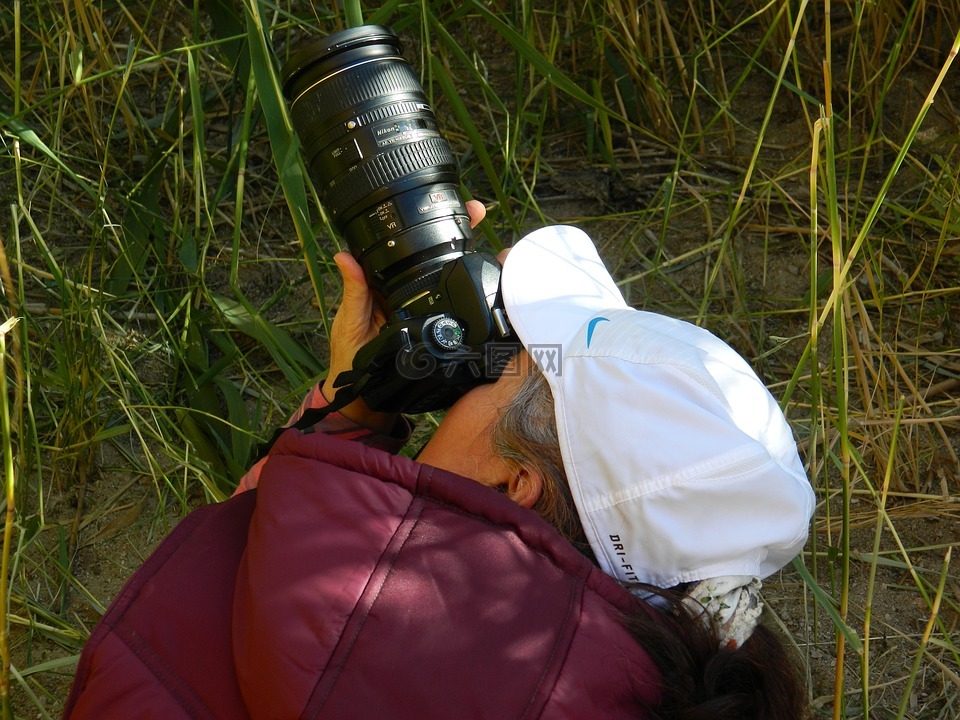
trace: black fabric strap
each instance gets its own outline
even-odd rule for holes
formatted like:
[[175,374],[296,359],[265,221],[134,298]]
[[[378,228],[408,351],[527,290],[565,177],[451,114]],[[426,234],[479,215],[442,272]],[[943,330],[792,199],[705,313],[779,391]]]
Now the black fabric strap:
[[253,463],[258,462],[265,457],[282,434],[289,429],[297,429],[301,432],[323,420],[328,415],[345,407],[358,397],[357,390],[357,385],[353,382],[355,371],[340,373],[333,386],[338,388],[332,403],[322,408],[310,408],[304,411],[300,418],[293,424],[277,428],[270,439],[265,443],[259,445],[257,454]]

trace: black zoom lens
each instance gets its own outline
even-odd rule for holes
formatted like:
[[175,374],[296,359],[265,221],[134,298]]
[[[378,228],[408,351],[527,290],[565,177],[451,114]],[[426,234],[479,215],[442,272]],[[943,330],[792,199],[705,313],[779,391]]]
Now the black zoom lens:
[[284,91],[309,170],[328,214],[363,268],[368,284],[384,296],[390,317],[378,336],[357,352],[352,370],[335,379],[344,394],[343,402],[360,395],[372,410],[419,412],[447,407],[469,388],[496,378],[503,369],[504,346],[517,348],[503,309],[499,286],[500,264],[492,256],[474,251],[468,213],[459,191],[459,175],[451,149],[438,131],[436,119],[413,69],[402,57],[399,37],[385,26],[365,26],[334,34],[297,52],[282,70]]
[[436,120],[413,68],[402,58],[400,39],[387,27],[367,26],[340,32],[297,52],[283,70],[283,81],[292,116],[312,176],[331,220],[363,267],[371,285],[385,296],[389,310],[396,310],[430,289],[444,262],[467,251],[472,236],[467,213],[459,192],[459,176],[453,154],[438,130]]

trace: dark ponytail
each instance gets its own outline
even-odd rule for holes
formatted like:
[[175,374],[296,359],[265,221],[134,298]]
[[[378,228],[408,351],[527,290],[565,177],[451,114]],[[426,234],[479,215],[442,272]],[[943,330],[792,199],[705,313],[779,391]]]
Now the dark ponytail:
[[661,703],[653,711],[657,718],[684,720],[760,720],[800,720],[807,717],[805,690],[798,667],[775,632],[760,624],[743,646],[722,648],[716,630],[705,623],[683,602],[681,593],[654,588],[643,588],[659,596],[654,607],[639,601],[635,611],[622,619],[624,625],[647,652],[663,674]]

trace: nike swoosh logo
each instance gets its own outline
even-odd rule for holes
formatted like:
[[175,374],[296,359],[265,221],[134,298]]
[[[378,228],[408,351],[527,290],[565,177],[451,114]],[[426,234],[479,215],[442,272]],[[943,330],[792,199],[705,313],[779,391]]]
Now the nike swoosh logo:
[[593,334],[597,324],[602,321],[609,321],[609,319],[605,317],[599,316],[601,317],[596,317],[590,320],[588,324],[586,338],[586,347],[589,348]]

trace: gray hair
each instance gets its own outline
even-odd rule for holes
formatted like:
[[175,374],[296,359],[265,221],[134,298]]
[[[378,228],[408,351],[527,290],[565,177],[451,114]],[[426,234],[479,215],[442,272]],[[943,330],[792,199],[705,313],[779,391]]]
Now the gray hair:
[[547,381],[539,369],[531,362],[533,369],[523,380],[518,391],[511,401],[502,411],[493,428],[493,448],[501,458],[518,469],[526,467],[536,470],[541,476],[543,483],[542,493],[533,508],[541,517],[553,526],[579,550],[593,559],[567,480],[559,443],[553,398]]

